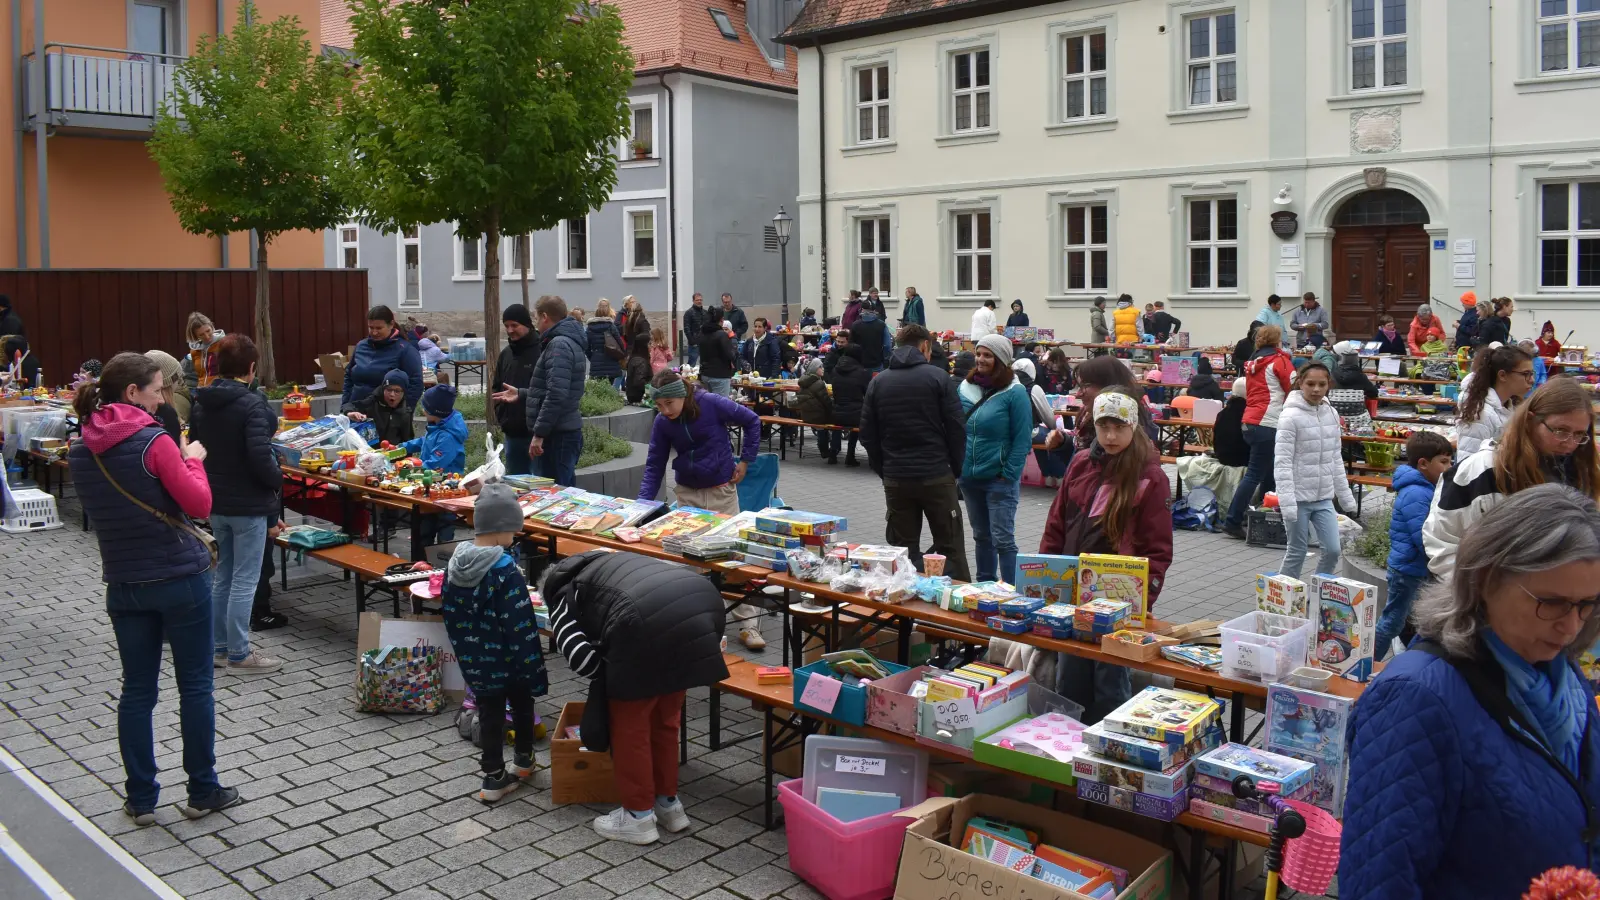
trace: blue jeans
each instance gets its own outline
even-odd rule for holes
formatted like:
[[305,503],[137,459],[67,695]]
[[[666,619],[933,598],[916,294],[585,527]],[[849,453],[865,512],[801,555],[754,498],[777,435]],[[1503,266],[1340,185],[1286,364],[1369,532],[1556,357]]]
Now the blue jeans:
[[1015,540],[1014,528],[1019,499],[1019,482],[1001,478],[981,480],[960,480],[961,493],[965,499],[974,537],[978,581],[999,580],[1014,582],[1018,547]]
[[217,540],[219,553],[212,586],[214,653],[235,662],[245,659],[251,652],[249,633],[251,615],[257,583],[260,575],[269,521],[266,516],[230,516],[213,514],[210,519],[213,534]]
[[1063,696],[1083,706],[1085,710],[1082,720],[1085,724],[1094,724],[1129,700],[1133,693],[1129,671],[1125,667],[1087,659],[1073,655],[1057,653],[1057,691]]
[[1230,527],[1242,527],[1245,515],[1258,490],[1269,492],[1275,488],[1275,478],[1273,472],[1273,461],[1275,449],[1276,428],[1247,424],[1242,427],[1242,435],[1249,448],[1249,457],[1246,470],[1232,498],[1224,525]]
[[553,479],[557,485],[565,487],[573,486],[575,482],[575,468],[582,451],[583,439],[581,430],[556,431],[543,438],[543,452],[541,456],[534,458],[535,474]]
[[686,363],[692,366],[698,366],[700,353],[697,344],[687,342],[684,347]]
[[720,378],[700,377],[700,381],[706,389],[723,397],[731,397],[731,378]]
[[1340,547],[1336,512],[1332,500],[1299,502],[1294,519],[1286,524],[1289,539],[1285,555],[1279,573],[1299,579],[1307,552],[1310,530],[1315,526],[1321,550],[1317,574],[1339,575]]
[[[1059,478],[1064,475],[1070,459],[1062,455],[1064,450],[1070,449],[1072,441],[1068,439],[1055,450],[1034,450],[1033,452],[1043,477],[1050,478]],[[1050,426],[1037,426],[1032,439],[1034,443],[1043,443],[1052,429]]]
[[1388,571],[1387,584],[1387,598],[1385,608],[1377,623],[1375,630],[1375,661],[1381,661],[1387,657],[1393,642],[1404,630],[1413,604],[1422,586],[1427,580],[1427,575],[1410,575],[1402,573],[1391,567]]
[[204,800],[220,787],[215,773],[213,671],[210,649],[213,612],[209,571],[155,582],[107,584],[106,602],[123,668],[122,692],[118,703],[118,742],[127,777],[125,788],[129,804],[136,810],[154,810],[159,796],[152,716],[158,697],[164,638],[170,644],[179,696],[180,729],[183,743],[182,763],[188,777],[187,793],[191,801]]
[[515,436],[507,434],[505,438],[505,461],[507,474],[514,475],[527,475],[532,474],[532,465],[528,450],[531,440],[531,435]]

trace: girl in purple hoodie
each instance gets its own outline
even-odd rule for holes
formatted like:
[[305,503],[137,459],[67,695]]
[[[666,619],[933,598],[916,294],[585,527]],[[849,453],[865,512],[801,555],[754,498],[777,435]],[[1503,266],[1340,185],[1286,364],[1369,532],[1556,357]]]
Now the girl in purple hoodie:
[[[653,423],[639,499],[654,500],[661,489],[669,455],[673,454],[674,492],[679,504],[696,507],[731,516],[740,512],[736,485],[744,478],[748,464],[755,460],[760,442],[760,418],[752,411],[725,397],[697,388],[669,369],[654,375],[646,393],[660,413]],[[739,638],[748,648],[760,650],[766,646],[759,632],[759,612],[750,606],[739,606],[730,617],[743,622]],[[735,462],[726,430],[735,426],[742,429],[741,457]]]

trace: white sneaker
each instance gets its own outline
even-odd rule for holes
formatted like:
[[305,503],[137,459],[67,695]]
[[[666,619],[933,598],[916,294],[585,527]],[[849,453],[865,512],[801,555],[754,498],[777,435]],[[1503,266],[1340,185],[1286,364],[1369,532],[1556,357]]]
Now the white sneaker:
[[636,818],[624,808],[620,807],[607,814],[596,818],[593,823],[596,833],[607,839],[618,840],[637,845],[648,845],[659,840],[656,818],[654,812],[643,818]]
[[226,668],[229,662],[226,653],[218,655],[214,655],[213,660],[214,668]]
[[740,631],[739,638],[742,644],[748,649],[755,651],[760,651],[766,648],[766,642],[758,630],[751,628],[747,628]]
[[227,667],[229,671],[241,674],[254,674],[274,672],[282,668],[283,660],[265,656],[257,650],[253,650],[244,660],[228,662]]
[[691,823],[680,800],[675,799],[669,804],[662,804],[658,799],[653,811],[658,825],[671,833],[679,833],[689,828]]

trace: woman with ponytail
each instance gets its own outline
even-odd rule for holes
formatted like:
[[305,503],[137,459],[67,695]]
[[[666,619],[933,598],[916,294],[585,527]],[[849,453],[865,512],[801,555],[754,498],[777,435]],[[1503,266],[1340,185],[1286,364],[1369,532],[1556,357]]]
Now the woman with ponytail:
[[124,352],[104,364],[99,381],[80,385],[73,405],[81,423],[82,440],[74,444],[67,458],[85,512],[94,523],[106,586],[106,602],[123,668],[118,714],[118,743],[127,777],[124,811],[137,825],[153,825],[159,790],[152,721],[165,642],[171,645],[177,686],[188,799],[180,811],[193,820],[242,802],[237,789],[221,787],[215,771],[212,642],[211,558],[206,537],[189,520],[210,515],[211,493],[203,465],[207,453],[200,443],[176,443],[151,414],[163,401],[163,375],[157,362],[143,355]]
[[1509,421],[1514,405],[1522,399],[1534,385],[1535,375],[1532,356],[1517,346],[1503,346],[1481,352],[1459,410],[1458,425],[1458,442],[1461,459],[1476,452],[1490,441],[1499,438]]

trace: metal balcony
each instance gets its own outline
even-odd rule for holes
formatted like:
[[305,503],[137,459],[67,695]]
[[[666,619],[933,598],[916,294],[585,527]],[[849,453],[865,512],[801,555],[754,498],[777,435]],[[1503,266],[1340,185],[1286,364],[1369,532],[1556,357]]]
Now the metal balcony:
[[177,113],[173,95],[177,87],[177,69],[185,57],[83,45],[53,43],[44,45],[42,85],[39,60],[33,51],[24,55],[24,128],[31,131],[43,121],[53,133],[139,138],[151,133],[159,109]]

